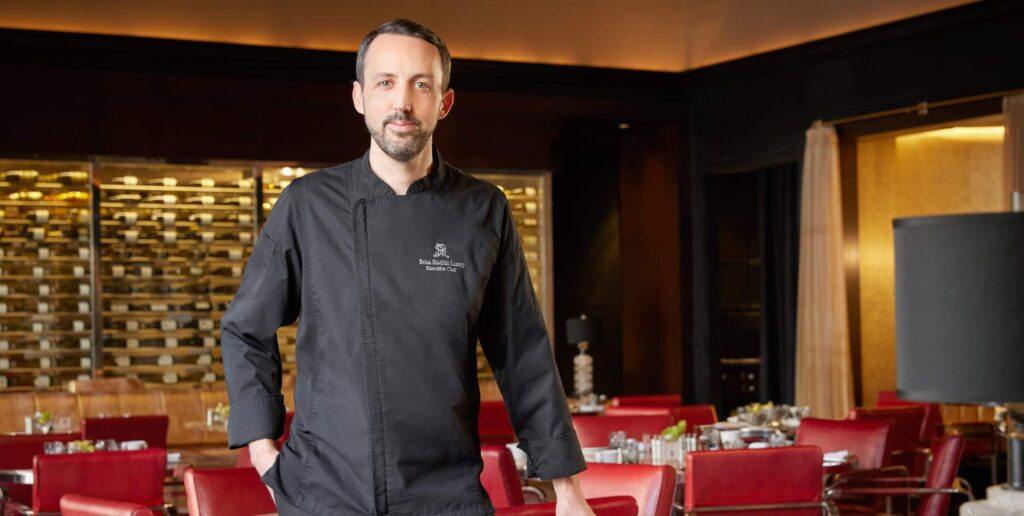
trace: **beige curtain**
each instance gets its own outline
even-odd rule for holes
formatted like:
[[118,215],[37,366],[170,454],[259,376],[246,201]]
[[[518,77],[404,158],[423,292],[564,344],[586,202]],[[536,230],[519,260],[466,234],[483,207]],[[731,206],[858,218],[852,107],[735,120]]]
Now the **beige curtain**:
[[[1021,192],[1015,196],[1024,196],[1024,93],[1004,97],[1003,104],[1005,131],[1003,147],[1004,151],[1004,165],[1006,184],[1011,192]],[[1024,198],[1018,198],[1016,202],[1020,204],[1016,209],[1024,210]]]
[[842,220],[838,140],[834,127],[817,122],[806,132],[802,184],[796,349],[796,403],[810,407],[813,416],[829,418],[844,418],[853,404],[853,386],[850,353],[846,289],[843,262]]

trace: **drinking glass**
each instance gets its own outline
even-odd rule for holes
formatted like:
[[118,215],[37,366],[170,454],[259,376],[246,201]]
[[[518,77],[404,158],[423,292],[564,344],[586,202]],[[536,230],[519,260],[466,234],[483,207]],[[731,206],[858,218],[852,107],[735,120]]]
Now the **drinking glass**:
[[65,447],[63,441],[49,441],[44,443],[44,453],[48,455],[62,454],[65,453]]

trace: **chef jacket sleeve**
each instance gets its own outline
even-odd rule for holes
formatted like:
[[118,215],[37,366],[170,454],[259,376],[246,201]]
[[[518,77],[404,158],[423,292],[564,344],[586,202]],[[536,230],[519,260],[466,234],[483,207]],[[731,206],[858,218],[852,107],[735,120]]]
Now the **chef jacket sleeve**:
[[528,476],[545,480],[570,476],[587,468],[572,422],[543,317],[533,289],[521,242],[507,199],[499,194],[501,208],[498,251],[496,262],[492,270],[480,314],[479,335],[484,352],[493,370],[519,441],[519,446],[528,456]]
[[301,264],[298,233],[298,200],[300,184],[293,182],[282,190],[257,238],[244,270],[239,288],[221,320],[221,348],[230,406],[228,426],[228,444],[230,449],[240,448],[252,441],[264,438],[278,439],[283,433],[285,409],[282,387],[282,366],[277,334],[278,327],[293,324],[299,313],[301,278]]

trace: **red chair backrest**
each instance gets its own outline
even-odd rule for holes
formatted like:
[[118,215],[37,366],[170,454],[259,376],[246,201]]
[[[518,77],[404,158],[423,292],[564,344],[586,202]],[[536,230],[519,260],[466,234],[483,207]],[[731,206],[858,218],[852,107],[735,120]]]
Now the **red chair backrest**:
[[[793,447],[692,452],[686,456],[686,473],[685,506],[687,511],[704,508],[739,505],[802,503],[816,503],[822,500],[823,479],[822,450],[815,446],[793,446]],[[773,511],[759,511],[755,514],[820,515],[821,509],[789,509]],[[743,510],[718,514],[747,514],[751,512]]]
[[683,405],[670,407],[652,407],[630,406],[609,407],[604,411],[605,416],[663,415],[670,415],[675,423],[682,420],[687,421],[687,431],[695,431],[697,426],[717,423],[717,414],[714,405]]
[[[631,497],[624,496],[587,499],[587,503],[596,516],[636,516],[638,512],[637,502]],[[501,508],[497,508],[495,515],[512,516],[556,516],[556,502],[548,502],[550,503],[532,504]]]
[[[62,434],[38,434],[28,435],[0,436],[0,469],[31,469],[33,464],[33,456],[44,454],[44,443],[50,441],[60,441],[65,442],[82,438],[80,434],[74,433]],[[27,484],[17,484],[0,482],[0,487],[9,499],[23,505],[30,506],[32,502],[32,486]]]
[[847,417],[850,420],[887,420],[894,423],[889,435],[889,445],[890,451],[912,452],[917,450],[920,445],[920,431],[924,416],[924,408],[920,406],[901,406],[897,407],[873,408],[852,408]]
[[614,496],[629,496],[635,498],[638,508],[638,514],[642,516],[660,516],[669,514],[672,507],[676,483],[676,469],[667,465],[660,466],[633,464],[588,463],[586,469],[577,475],[583,494],[587,499]]
[[888,464],[889,457],[888,438],[892,422],[888,420],[833,420],[813,418],[803,418],[797,434],[795,445],[816,445],[824,452],[847,450],[857,458],[857,469],[876,469]]
[[672,416],[665,414],[659,415],[613,416],[596,416],[578,415],[571,418],[580,443],[582,447],[609,446],[609,434],[614,431],[625,430],[628,437],[640,440],[644,432],[654,435],[660,434],[665,428],[674,424]]
[[614,407],[637,406],[653,406],[657,407],[664,406],[677,406],[682,404],[682,399],[680,394],[676,393],[666,393],[662,394],[655,394],[635,395],[617,396],[612,398],[610,405]]
[[259,476],[255,468],[189,469],[184,474],[184,481],[189,514],[197,516],[247,516],[258,514],[275,513],[277,509],[268,489]]
[[35,512],[59,512],[61,497],[70,493],[104,499],[138,503],[147,507],[157,507],[163,505],[163,482],[166,472],[166,451],[160,447],[134,451],[108,451],[55,455],[39,455],[34,458],[34,478],[32,507]]
[[926,412],[921,428],[920,437],[921,443],[928,443],[942,438],[944,433],[941,409],[940,403],[905,400],[898,398],[895,391],[879,391],[876,407],[922,406]]
[[481,401],[478,419],[478,431],[482,444],[489,444],[500,445],[515,442],[515,432],[505,405],[503,401]]
[[60,498],[60,512],[62,516],[153,516],[153,512],[145,506],[136,503],[115,501],[95,498],[74,494],[66,494]]
[[169,419],[167,415],[132,415],[134,416],[94,418],[82,418],[82,435],[84,439],[94,440],[105,439],[113,439],[117,441],[144,440],[150,448],[166,448]]
[[512,453],[509,449],[502,445],[481,445],[481,455],[483,462],[483,466],[480,477],[481,483],[495,508],[524,505],[524,500],[521,484]]
[[[964,439],[956,434],[942,439],[933,451],[933,461],[925,485],[929,488],[950,488],[955,480],[964,448]],[[919,516],[937,516],[946,514],[950,496],[946,495],[935,494],[922,497],[918,512]]]

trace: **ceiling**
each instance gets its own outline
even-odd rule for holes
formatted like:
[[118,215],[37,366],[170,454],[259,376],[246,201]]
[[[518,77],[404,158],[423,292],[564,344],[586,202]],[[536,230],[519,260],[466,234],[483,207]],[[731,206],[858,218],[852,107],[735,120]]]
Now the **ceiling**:
[[0,27],[122,35],[331,50],[355,51],[364,33],[392,17],[407,17],[428,25],[443,37],[453,56],[463,58],[679,72],[866,28],[976,1],[972,0],[556,0],[382,0],[356,3],[334,0],[217,0],[40,0],[26,1],[0,0]]

